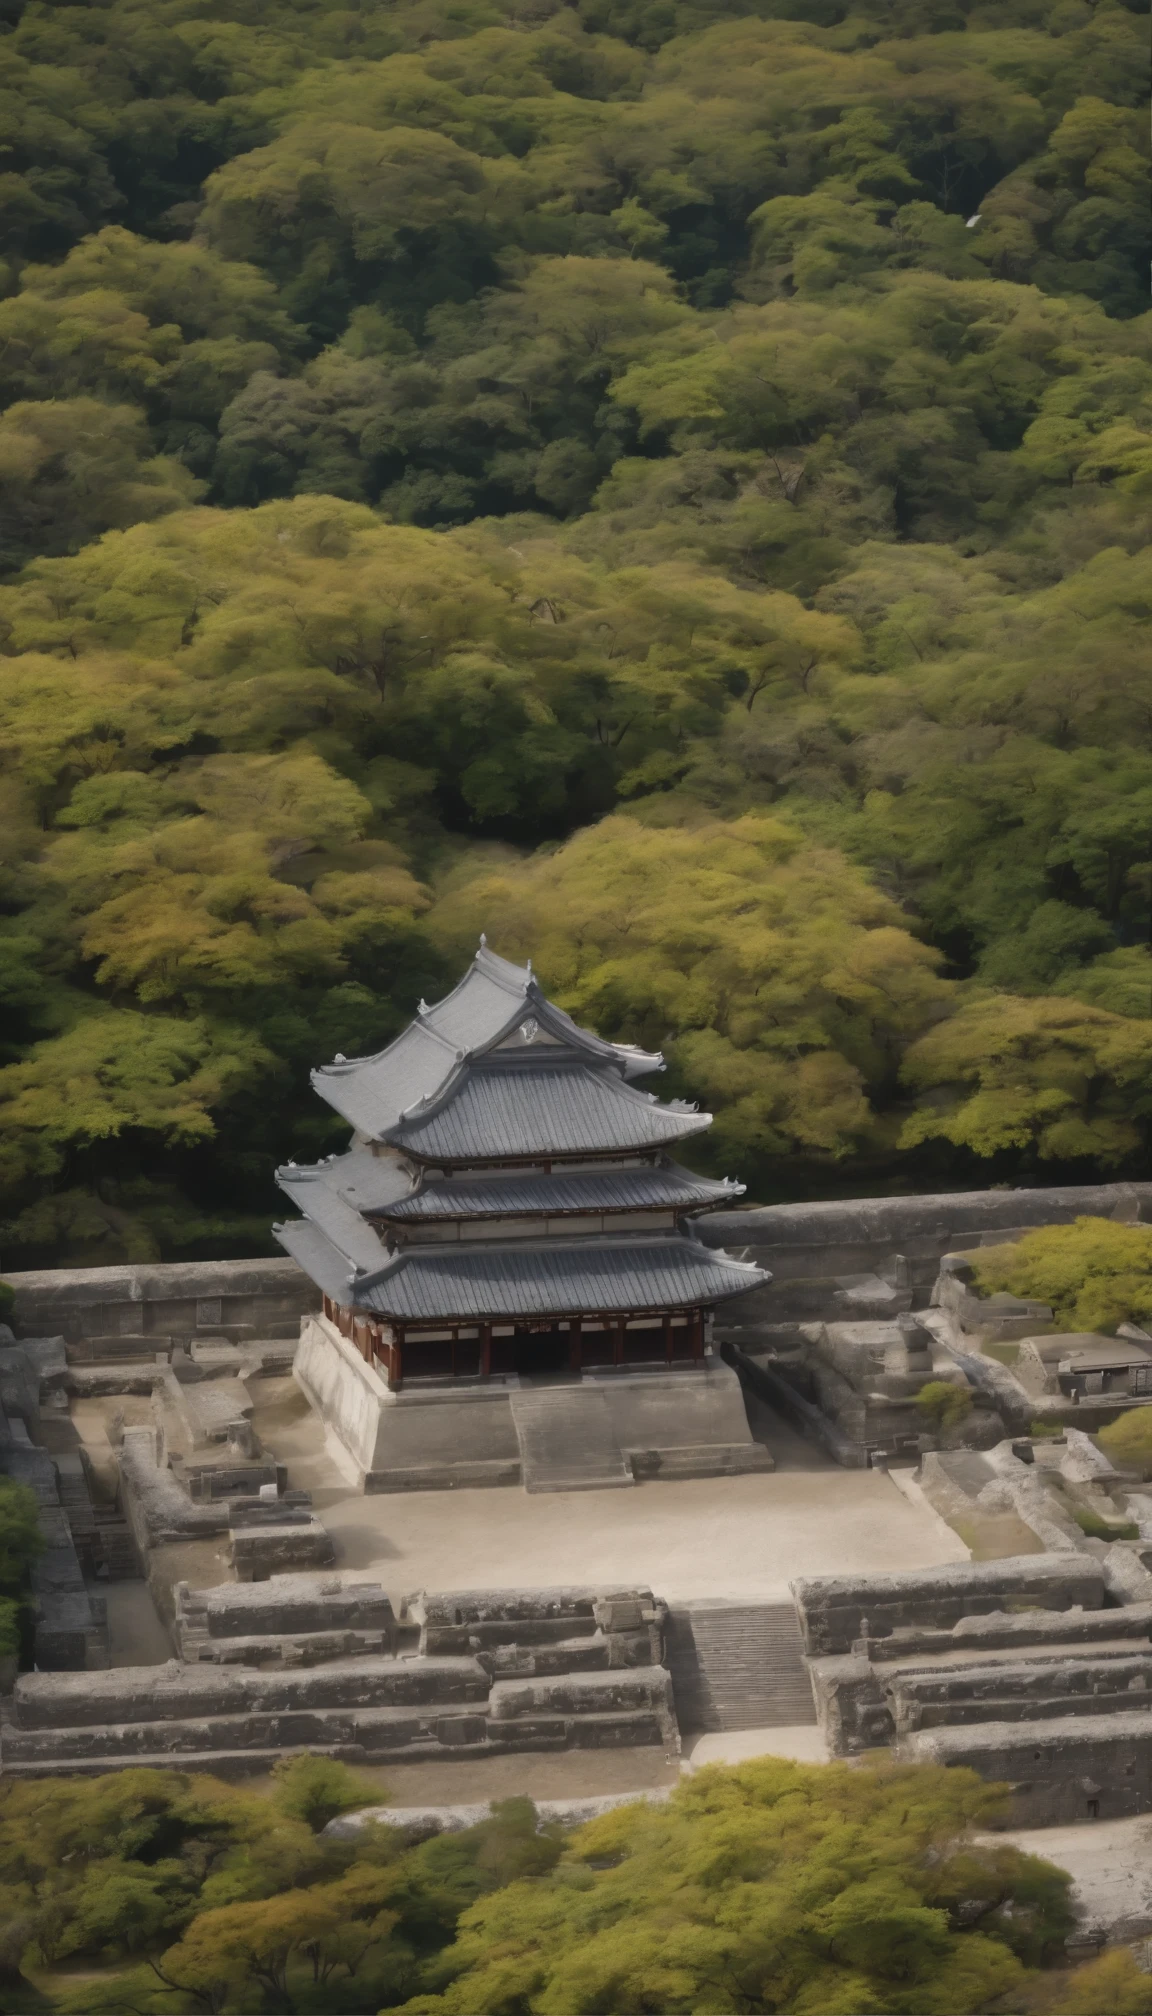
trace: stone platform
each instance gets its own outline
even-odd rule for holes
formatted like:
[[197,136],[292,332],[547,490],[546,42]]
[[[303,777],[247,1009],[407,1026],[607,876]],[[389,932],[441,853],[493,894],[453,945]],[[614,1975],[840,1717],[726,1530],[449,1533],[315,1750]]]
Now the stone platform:
[[904,1761],[963,1765],[1007,1786],[1006,1822],[1019,1826],[1043,1826],[1152,1812],[1152,1574],[1120,1542],[1102,1560],[1083,1552],[1007,1558],[915,1573],[797,1580],[794,1588],[820,1726],[832,1755],[856,1756],[887,1744]]
[[[187,1656],[158,1667],[126,1667],[104,1673],[37,1673],[21,1676],[2,1714],[0,1769],[5,1776],[88,1774],[140,1765],[172,1765],[238,1776],[265,1769],[279,1757],[309,1750],[357,1764],[656,1745],[674,1757],[680,1750],[671,1675],[663,1661],[665,1609],[646,1588],[609,1588],[421,1593],[398,1621],[378,1586],[331,1576],[286,1575],[250,1589],[179,1590],[178,1635]],[[372,1639],[389,1649],[366,1649]]]
[[294,1366],[296,1382],[350,1459],[366,1492],[395,1492],[508,1484],[539,1492],[608,1488],[645,1479],[673,1480],[772,1470],[772,1458],[752,1437],[737,1374],[711,1352],[697,1365],[593,1371],[569,1378],[520,1380],[513,1375],[472,1382],[412,1382],[396,1393],[328,1319],[305,1318]]

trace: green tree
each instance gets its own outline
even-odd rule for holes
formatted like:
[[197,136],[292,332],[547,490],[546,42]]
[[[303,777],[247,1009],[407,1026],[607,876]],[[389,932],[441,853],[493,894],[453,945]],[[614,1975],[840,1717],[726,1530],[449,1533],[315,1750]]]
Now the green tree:
[[1065,1878],[1015,1850],[982,1851],[961,1843],[965,1828],[994,1809],[997,1793],[966,1772],[818,1770],[766,1758],[731,1770],[707,1769],[676,1790],[666,1807],[626,1806],[580,1830],[551,1877],[505,1887],[469,1910],[439,1970],[444,1986],[405,2005],[410,2016],[520,2008],[561,2012],[590,2008],[735,2011],[750,2008],[976,2012],[1019,1992],[1026,1976],[1022,1955],[1055,1950],[1069,1922]]
[[1071,1227],[1045,1227],[1027,1233],[1013,1245],[982,1250],[973,1261],[978,1279],[985,1292],[1004,1290],[1049,1303],[1060,1327],[1075,1331],[1114,1331],[1120,1323],[1152,1317],[1152,1227],[1119,1224],[1103,1218],[1081,1217]]
[[894,905],[835,853],[805,846],[801,832],[779,820],[749,815],[735,822],[642,823],[619,814],[522,868],[469,880],[442,897],[428,919],[433,934],[460,948],[482,928],[511,955],[531,954],[545,984],[570,1011],[607,1032],[669,1050],[679,1079],[717,1104],[716,1155],[780,1154],[792,1147],[836,1157],[867,1136],[872,1122],[867,1094],[895,1073],[904,1045],[948,1006],[948,988],[935,975],[936,958],[907,932]]
[[9,571],[39,553],[71,552],[108,529],[122,527],[189,506],[203,487],[173,458],[151,456],[143,414],[129,406],[109,406],[95,399],[76,399],[16,403],[0,414],[0,570]]

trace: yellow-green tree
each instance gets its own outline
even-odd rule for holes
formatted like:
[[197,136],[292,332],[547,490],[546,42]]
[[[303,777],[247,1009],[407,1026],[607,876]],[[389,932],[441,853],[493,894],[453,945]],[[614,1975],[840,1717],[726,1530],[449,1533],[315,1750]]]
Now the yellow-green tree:
[[798,1148],[837,1157],[868,1136],[874,1123],[868,1095],[889,1083],[905,1046],[949,1006],[949,988],[936,975],[937,957],[911,935],[895,905],[835,852],[807,845],[801,832],[783,820],[751,815],[730,823],[689,818],[673,825],[618,814],[530,863],[476,876],[445,892],[428,919],[430,932],[460,950],[482,929],[509,955],[532,956],[544,983],[570,1011],[602,1030],[668,1050],[681,1082],[717,1108],[717,1153],[781,1153]]
[[471,1908],[438,1970],[445,1985],[405,2004],[406,2016],[503,2016],[517,2007],[562,2016],[589,2009],[682,2011],[885,2012],[885,2016],[976,2016],[1021,1993],[1029,1962],[1056,1949],[1069,1923],[1066,1879],[1047,1865],[1008,1847],[978,1849],[963,1839],[965,1829],[995,1811],[998,1793],[965,1771],[851,1771],[840,1765],[815,1769],[767,1758],[729,1770],[706,1768],[677,1790],[666,1806],[629,1805],[583,1827],[551,1877],[513,1884]]

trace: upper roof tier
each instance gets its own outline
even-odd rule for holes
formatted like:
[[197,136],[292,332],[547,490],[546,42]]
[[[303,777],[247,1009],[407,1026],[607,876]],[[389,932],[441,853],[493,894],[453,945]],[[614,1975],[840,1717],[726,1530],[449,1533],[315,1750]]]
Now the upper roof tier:
[[488,1056],[466,1062],[434,1098],[417,1102],[388,1134],[388,1140],[422,1162],[451,1165],[634,1152],[668,1145],[710,1126],[712,1117],[677,1101],[666,1105],[628,1085],[611,1070],[599,1069],[576,1057],[543,1050],[532,1056]]
[[[662,1057],[630,1045],[610,1043],[581,1027],[543,995],[529,967],[518,967],[489,951],[483,941],[471,967],[451,994],[431,1008],[422,1003],[417,1017],[390,1046],[370,1058],[338,1059],[311,1074],[314,1087],[364,1138],[405,1144],[414,1124],[426,1126],[432,1109],[459,1089],[471,1061],[512,1043],[521,1057],[528,1048],[539,1054],[564,1053],[601,1079],[623,1089],[624,1081],[663,1067]],[[677,1137],[696,1128],[680,1126],[668,1131],[650,1131],[643,1136],[644,1145]],[[583,1147],[624,1147],[632,1142],[583,1142]],[[487,1151],[488,1160],[498,1153],[550,1151]]]

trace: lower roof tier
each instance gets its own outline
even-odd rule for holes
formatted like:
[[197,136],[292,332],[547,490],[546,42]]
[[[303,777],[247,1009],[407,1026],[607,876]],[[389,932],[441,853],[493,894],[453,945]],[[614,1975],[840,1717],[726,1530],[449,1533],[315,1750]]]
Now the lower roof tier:
[[301,1222],[277,1227],[277,1237],[331,1299],[401,1324],[532,1320],[606,1314],[649,1313],[709,1306],[766,1284],[772,1278],[762,1270],[685,1235],[663,1235],[641,1240],[605,1239],[533,1245],[406,1249],[376,1273],[356,1276],[316,1226]]

